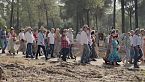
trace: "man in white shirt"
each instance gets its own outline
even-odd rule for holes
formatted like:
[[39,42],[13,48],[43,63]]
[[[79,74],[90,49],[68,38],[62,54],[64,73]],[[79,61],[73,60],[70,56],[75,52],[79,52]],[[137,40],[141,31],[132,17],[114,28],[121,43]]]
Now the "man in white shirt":
[[89,41],[88,36],[86,32],[87,32],[88,25],[84,25],[83,27],[83,31],[81,33],[81,43],[83,50],[82,56],[81,59],[81,63],[84,64],[88,64],[89,63],[90,53],[89,42],[88,44]]
[[137,64],[138,61],[142,58],[143,54],[141,48],[141,39],[139,35],[140,31],[141,30],[137,29],[135,31],[135,35],[134,33],[132,40],[133,38],[133,45],[135,53],[134,56],[134,68],[139,68],[139,66]]
[[17,51],[17,55],[19,51],[23,52],[23,56],[25,54],[26,48],[26,40],[24,32],[24,29],[21,29],[18,37],[19,37],[20,45]]
[[48,35],[48,45],[50,48],[49,54],[51,54],[51,58],[54,58],[53,54],[54,52],[55,39],[54,33],[55,29],[53,28],[52,28],[50,33]]
[[69,28],[68,31],[67,36],[69,39],[70,45],[69,52],[69,56],[72,58],[70,59],[74,59],[72,52],[72,48],[74,41],[74,37],[72,28]]
[[34,58],[32,50],[32,46],[34,41],[34,37],[32,32],[32,28],[30,27],[28,27],[27,29],[27,33],[26,31],[25,36],[27,44],[26,54],[26,58],[30,58],[29,57],[30,54],[31,58]]

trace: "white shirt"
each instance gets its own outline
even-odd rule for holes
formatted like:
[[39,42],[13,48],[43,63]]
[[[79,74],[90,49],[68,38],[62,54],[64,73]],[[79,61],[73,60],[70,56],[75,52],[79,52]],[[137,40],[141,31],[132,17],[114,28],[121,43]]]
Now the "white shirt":
[[52,44],[54,44],[54,39],[55,41],[54,35],[55,34],[50,32],[48,35],[49,39],[49,43]]
[[74,37],[72,32],[68,32],[67,35],[71,44],[74,42],[74,38],[72,37]]
[[128,37],[130,38],[130,43],[132,47],[133,44],[133,36]]
[[27,32],[26,31],[25,36],[27,43],[33,43],[34,39],[35,40],[32,32]]
[[139,45],[140,47],[141,43],[141,37],[137,35],[133,35],[133,36],[132,40],[133,38],[132,42],[133,40],[133,45],[134,47]]
[[25,37],[25,36],[24,32],[20,32],[19,35],[19,40],[23,40],[21,39],[26,40]]
[[77,42],[80,43],[81,41],[81,34],[79,32],[76,37]]
[[82,31],[81,34],[81,45],[88,44],[88,37],[86,32],[84,31]]

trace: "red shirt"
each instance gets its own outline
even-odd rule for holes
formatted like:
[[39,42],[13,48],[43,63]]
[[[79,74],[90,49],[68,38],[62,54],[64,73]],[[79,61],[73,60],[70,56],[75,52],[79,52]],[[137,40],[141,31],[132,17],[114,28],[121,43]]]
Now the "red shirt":
[[34,33],[33,35],[35,39],[36,42],[38,39],[38,33]]
[[69,48],[69,45],[68,41],[67,41],[65,36],[62,36],[61,41],[61,47],[64,48]]

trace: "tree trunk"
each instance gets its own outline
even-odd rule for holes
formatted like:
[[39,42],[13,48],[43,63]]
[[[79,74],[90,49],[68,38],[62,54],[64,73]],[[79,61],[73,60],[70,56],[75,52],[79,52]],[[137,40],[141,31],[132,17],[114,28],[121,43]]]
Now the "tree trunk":
[[115,29],[116,27],[116,0],[114,0],[114,5],[113,18],[113,25],[112,29]]
[[130,29],[133,30],[132,25],[132,15],[131,10],[129,14],[130,18]]
[[76,35],[79,31],[79,15],[78,10],[77,8],[76,17]]
[[46,6],[45,0],[43,0],[43,3],[45,10],[46,17],[47,27],[49,26],[48,21],[48,16],[47,5]]
[[17,28],[19,28],[19,0],[17,0]]
[[32,21],[31,10],[29,0],[26,1],[28,16],[29,18],[29,26],[33,27],[32,26]]
[[138,28],[138,0],[135,0],[135,28]]
[[89,18],[90,20],[89,13],[89,9],[86,10],[87,16],[87,25],[90,26],[90,21]]
[[13,27],[13,16],[14,4],[14,0],[12,0],[11,6],[11,10],[10,23],[10,27]]
[[125,29],[125,12],[124,5],[124,0],[121,0],[121,5],[122,17],[122,33],[124,33],[126,32],[124,31],[128,29]]
[[96,21],[96,29],[98,32],[98,17],[96,13],[95,17]]

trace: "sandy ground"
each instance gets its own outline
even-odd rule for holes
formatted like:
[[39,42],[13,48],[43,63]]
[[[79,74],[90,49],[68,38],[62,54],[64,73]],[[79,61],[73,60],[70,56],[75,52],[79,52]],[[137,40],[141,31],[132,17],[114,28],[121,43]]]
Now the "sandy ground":
[[145,82],[145,72],[143,64],[140,69],[130,69],[130,66],[126,67],[125,68],[121,62],[121,66],[117,67],[106,65],[103,64],[103,60],[101,58],[94,62],[90,62],[92,63],[88,65],[80,65],[79,62],[80,57],[77,57],[77,60],[68,60],[68,62],[58,62],[58,59],[51,59],[47,61],[46,61],[42,59],[36,60],[26,59],[22,57],[17,56],[13,57],[5,56],[1,56],[0,59],[0,65],[3,70],[3,75],[2,73],[3,78],[2,82]]
[[[135,69],[130,65],[124,66],[123,63],[119,63],[122,65],[118,67],[114,67],[110,65],[107,65],[103,64],[103,59],[101,58],[94,62],[91,62],[91,64],[85,65],[83,65],[79,64],[80,57],[76,57],[78,58],[75,60],[67,60],[67,62],[60,62],[57,58],[51,59],[47,61],[44,60],[44,57],[42,57],[38,60],[27,59],[22,56],[21,53],[14,57],[10,56],[6,56],[6,54],[0,54],[0,67],[1,65],[0,74],[0,79],[2,79],[0,82],[145,82],[145,63],[144,65],[142,64],[140,69]],[[103,56],[105,51],[102,49],[100,53],[100,57]]]

